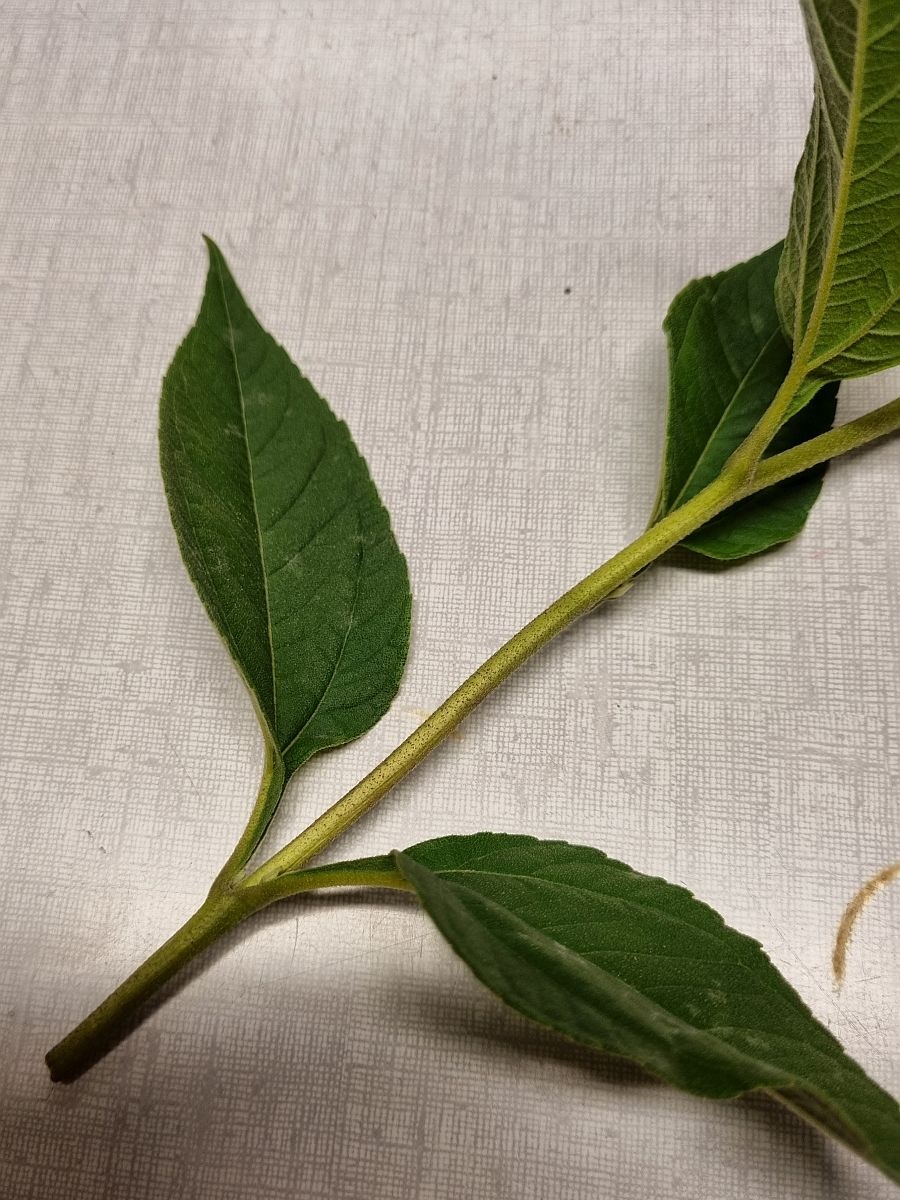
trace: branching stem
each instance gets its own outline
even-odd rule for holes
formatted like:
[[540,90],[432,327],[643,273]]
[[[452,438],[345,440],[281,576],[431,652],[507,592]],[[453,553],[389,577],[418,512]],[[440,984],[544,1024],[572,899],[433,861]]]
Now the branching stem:
[[791,403],[788,381],[795,391],[805,382],[798,376],[789,376],[762,420],[712,484],[646,530],[637,539],[570,589],[496,651],[381,763],[296,838],[249,875],[244,867],[262,838],[284,788],[284,767],[278,752],[268,743],[262,786],[246,829],[199,910],[71,1033],[48,1053],[47,1062],[54,1080],[69,1081],[77,1078],[118,1042],[148,998],[171,977],[229,929],[275,901],[313,889],[344,886],[408,887],[388,857],[381,857],[305,870],[301,869],[379,801],[457,727],[500,683],[561,631],[629,583],[641,571],[724,510],[753,493],[900,429],[900,399],[770,459],[762,457]]
[[[287,871],[296,871],[325,849],[333,840],[371,808],[465,719],[481,701],[537,650],[581,616],[592,609],[679,542],[737,501],[900,428],[900,398],[874,411],[789,450],[761,461],[749,480],[736,481],[725,472],[692,499],[657,523],[624,549],[577,584],[509,640],[448,697],[446,701],[373,770],[305,830],[247,878],[248,887],[272,881]],[[743,474],[739,459],[735,472]]]

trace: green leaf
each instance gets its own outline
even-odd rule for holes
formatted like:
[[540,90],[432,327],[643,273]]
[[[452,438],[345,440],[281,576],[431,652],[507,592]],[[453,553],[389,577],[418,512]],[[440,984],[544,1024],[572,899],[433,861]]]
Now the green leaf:
[[397,691],[409,646],[410,594],[406,564],[392,534],[387,513],[347,429],[254,316],[239,291],[218,248],[207,239],[210,262],[204,297],[197,321],[177,351],[164,380],[160,414],[160,461],[172,519],[188,572],[250,690],[267,737],[282,757],[287,776],[317,751],[344,743],[364,733],[383,715]]
[[[657,520],[695,495],[716,478],[727,461],[768,408],[791,366],[791,350],[781,331],[773,294],[781,251],[780,243],[754,258],[718,274],[693,281],[674,298],[664,323],[670,355],[670,392],[663,474],[653,519]],[[721,560],[742,558],[786,541],[799,533],[821,489],[825,467],[820,467],[766,490],[729,509],[682,543],[694,552]],[[837,386],[829,383],[816,401],[783,426],[767,453],[778,453],[829,429],[834,419]]]
[[818,379],[844,379],[879,371],[900,363],[900,11],[896,0],[801,0],[815,67],[815,94],[809,135],[796,175],[790,227],[778,280],[777,296],[783,327],[807,373]]
[[773,966],[757,942],[727,927],[721,917],[682,888],[639,873],[593,849],[518,835],[482,833],[440,838],[394,854],[395,863],[445,937],[483,983],[519,1012],[584,1044],[632,1059],[668,1082],[696,1095],[726,1099],[762,1088],[851,1147],[894,1180],[900,1183],[900,1108],[842,1049]]

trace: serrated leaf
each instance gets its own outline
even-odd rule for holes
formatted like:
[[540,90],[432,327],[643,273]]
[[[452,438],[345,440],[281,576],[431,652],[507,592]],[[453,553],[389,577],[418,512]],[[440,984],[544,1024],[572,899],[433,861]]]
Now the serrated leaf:
[[[791,349],[782,334],[773,293],[781,251],[780,244],[721,273],[690,282],[674,299],[663,325],[669,342],[670,390],[663,474],[653,520],[657,520],[701,491],[720,471],[769,406],[791,366]],[[820,491],[825,467],[819,467],[768,489],[730,508],[682,543],[699,554],[720,560],[744,558],[790,539],[800,532]],[[826,384],[814,405],[809,405],[783,426],[767,453],[774,454],[828,430],[834,420],[837,386]]]
[[810,375],[820,379],[845,379],[882,370],[900,363],[900,11],[896,0],[801,0],[816,72],[814,103],[807,143],[796,174],[790,225],[776,291],[783,327]]
[[484,833],[425,841],[392,857],[445,937],[483,983],[519,1012],[584,1044],[632,1059],[668,1082],[697,1095],[725,1099],[762,1088],[850,1146],[895,1181],[900,1182],[900,1108],[845,1052],[773,966],[758,943],[726,926],[720,916],[681,887],[639,873],[591,848],[516,835]]
[[248,308],[218,248],[208,239],[210,265],[201,310],[165,376],[160,411],[160,457],[171,516],[189,574],[251,692],[264,730],[283,758],[287,776],[317,751],[344,743],[367,731],[388,708],[400,682],[409,641],[410,595],[406,565],[370,475],[346,428]]

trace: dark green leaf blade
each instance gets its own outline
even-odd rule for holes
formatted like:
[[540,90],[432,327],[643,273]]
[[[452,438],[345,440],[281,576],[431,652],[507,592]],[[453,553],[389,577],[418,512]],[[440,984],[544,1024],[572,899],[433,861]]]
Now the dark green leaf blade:
[[846,379],[883,370],[900,363],[900,52],[900,23],[897,0],[801,0],[815,67],[815,91],[810,131],[796,175],[789,230],[778,280],[777,298],[784,329],[809,374],[816,379]]
[[[682,545],[707,557],[721,561],[732,561],[754,555],[789,541],[801,532],[812,508],[819,496],[828,467],[827,463],[758,493],[726,510],[684,541]],[[807,404],[784,424],[766,451],[764,458],[799,445],[832,427],[836,409],[838,384],[826,384],[820,389],[814,404]]]
[[[664,324],[669,343],[670,391],[664,464],[654,521],[684,503],[713,480],[771,403],[791,365],[791,350],[782,333],[775,305],[774,288],[781,252],[780,245],[718,274],[693,281],[675,297]],[[731,508],[685,541],[684,545],[699,554],[721,560],[738,559],[766,550],[799,534],[820,491],[825,467],[820,467],[771,488]],[[778,453],[829,429],[834,419],[837,386],[832,384],[823,387],[816,401],[787,422],[767,453]]]
[[399,686],[409,642],[410,596],[406,564],[392,534],[387,513],[347,429],[254,316],[239,291],[218,248],[208,240],[210,263],[202,306],[196,322],[177,351],[163,384],[160,414],[160,457],[166,492],[182,555],[207,611],[225,641],[251,693],[266,734],[283,757],[288,775],[318,750],[342,744],[367,731],[387,709]]
[[757,942],[727,927],[718,915],[683,888],[638,873],[594,849],[516,835],[483,833],[435,839],[393,854],[396,863],[445,937],[483,983],[519,1012],[582,1043],[634,1060],[670,1083],[702,1097],[725,1098],[764,1088],[841,1140],[900,1183],[900,1108],[842,1049],[773,966]]

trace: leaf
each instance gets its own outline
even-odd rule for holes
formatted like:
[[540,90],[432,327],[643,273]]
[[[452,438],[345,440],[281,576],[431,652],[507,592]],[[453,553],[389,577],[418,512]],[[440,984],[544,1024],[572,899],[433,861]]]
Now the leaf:
[[801,0],[816,72],[814,100],[809,136],[796,175],[790,225],[778,279],[777,296],[783,327],[807,373],[818,379],[844,379],[879,371],[900,363],[900,13],[896,0]]
[[394,854],[394,860],[445,937],[483,983],[519,1012],[578,1041],[633,1060],[668,1082],[699,1096],[727,1098],[762,1088],[851,1147],[894,1180],[900,1183],[900,1108],[845,1052],[773,966],[757,942],[727,927],[721,917],[682,888],[639,873],[593,849],[518,835],[482,833],[440,838]]
[[[780,243],[754,258],[718,274],[693,281],[675,297],[663,325],[669,341],[670,393],[663,475],[654,515],[654,522],[694,496],[717,477],[727,461],[768,408],[791,366],[791,350],[781,331],[773,294],[781,251]],[[746,557],[793,538],[801,530],[821,488],[825,467],[820,467],[767,489],[727,510],[682,543],[691,550],[708,557],[725,560]],[[767,453],[778,453],[829,429],[834,419],[837,386],[828,384],[815,405],[809,405],[783,426]]]
[[385,712],[398,689],[409,641],[410,593],[405,561],[395,542],[387,514],[347,428],[256,319],[240,293],[218,248],[207,239],[210,263],[200,315],[176,353],[163,384],[160,415],[160,457],[171,516],[189,574],[251,692],[265,733],[280,753],[288,776],[317,751],[344,743],[367,731]]

